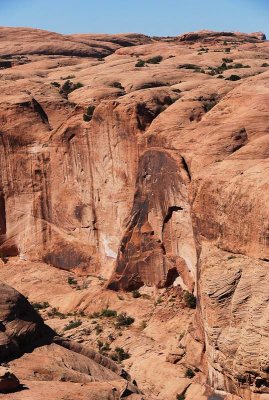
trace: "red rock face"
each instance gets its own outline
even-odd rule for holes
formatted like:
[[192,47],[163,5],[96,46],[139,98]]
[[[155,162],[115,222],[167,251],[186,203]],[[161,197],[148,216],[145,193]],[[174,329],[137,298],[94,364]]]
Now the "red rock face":
[[[248,398],[259,399],[268,393],[268,270],[269,250],[268,171],[269,47],[262,33],[245,34],[203,31],[172,38],[151,38],[141,35],[61,35],[37,30],[0,28],[1,75],[0,112],[0,254],[5,263],[16,257],[31,263],[37,262],[82,274],[96,274],[108,279],[107,289],[131,291],[145,286],[166,287],[176,284],[197,294],[197,319],[184,342],[189,363],[203,371],[213,387]],[[20,48],[15,44],[20,37]]]

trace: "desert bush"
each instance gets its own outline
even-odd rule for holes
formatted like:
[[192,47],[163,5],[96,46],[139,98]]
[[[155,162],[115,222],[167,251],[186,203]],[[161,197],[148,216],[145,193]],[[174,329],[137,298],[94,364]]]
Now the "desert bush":
[[53,308],[49,311],[48,311],[47,315],[50,317],[57,317],[61,319],[67,318],[66,317],[66,315],[60,312],[59,312],[58,308]]
[[233,75],[235,74],[231,75],[230,77],[226,78],[226,80],[235,81],[237,81],[241,79],[241,77],[237,75]]
[[137,298],[141,297],[141,295],[139,291],[138,290],[134,290],[132,293],[133,298]]
[[184,303],[185,301],[186,306],[192,309],[195,309],[196,307],[196,297],[191,293],[187,291],[185,291],[183,297]]
[[66,325],[65,326],[63,330],[65,331],[73,329],[80,326],[82,323],[82,321],[80,320],[74,320],[76,321],[71,321]]
[[95,106],[88,106],[88,108],[87,109],[85,114],[84,112],[83,118],[85,122],[88,122],[92,120],[90,119],[92,119],[95,108]]
[[77,285],[77,280],[72,277],[68,277],[67,281],[69,285]]
[[117,327],[125,326],[129,326],[134,323],[135,319],[133,317],[129,316],[125,313],[120,313],[122,314],[117,315],[116,324]]
[[140,59],[136,62],[135,67],[144,67],[145,65],[145,61]]
[[197,70],[201,70],[201,67],[197,66],[199,65],[191,64],[182,64],[178,66],[178,69],[186,69]]
[[91,318],[99,318],[100,317],[100,313],[98,312],[94,312],[88,316]]
[[65,77],[61,77],[62,80],[69,80],[75,78],[75,75],[69,75]]
[[60,83],[56,82],[51,82],[51,85],[58,88],[61,86]]
[[112,87],[117,88],[123,90],[124,90],[124,88],[120,82],[116,81],[112,83],[111,86]]
[[195,372],[190,368],[186,368],[188,369],[185,371],[185,377],[191,379],[195,376]]
[[159,55],[148,59],[146,62],[150,64],[159,64],[163,59],[163,57]]
[[203,108],[206,113],[210,111],[217,103],[216,101],[207,101],[203,103]]
[[260,66],[263,67],[269,67],[269,64],[268,63],[264,63]]
[[36,303],[32,303],[32,307],[36,310],[40,310],[45,309],[51,306],[49,304],[48,302],[38,303],[38,302]]
[[115,318],[117,315],[117,311],[113,310],[106,308],[108,309],[103,309],[100,314],[100,316],[110,318]]
[[97,335],[99,335],[102,331],[103,333],[103,330],[101,326],[100,325],[96,325],[94,329],[95,329]]
[[120,347],[116,347],[114,353],[111,354],[112,361],[113,360],[117,362],[120,362],[126,359],[130,358],[130,354],[124,350],[124,349]]
[[84,86],[81,82],[75,83],[69,80],[66,80],[62,86],[61,85],[60,94],[61,94],[65,97],[66,97],[72,92],[75,90],[80,88]]

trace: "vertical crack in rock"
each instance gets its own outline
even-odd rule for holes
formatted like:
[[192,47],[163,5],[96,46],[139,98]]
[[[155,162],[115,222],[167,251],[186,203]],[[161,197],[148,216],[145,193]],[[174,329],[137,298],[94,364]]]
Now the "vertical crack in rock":
[[188,176],[190,181],[191,181],[192,178],[191,175],[188,165],[184,157],[182,156],[181,155],[182,159],[182,163],[185,170]]
[[169,221],[172,217],[174,212],[182,211],[183,209],[182,207],[178,206],[170,206],[168,209],[167,213],[163,221],[163,225],[162,232],[164,229],[165,224],[169,222]]
[[51,130],[50,123],[49,125],[49,120],[47,115],[40,103],[34,98],[32,100],[33,107],[35,112],[39,115],[41,120],[44,124],[48,126],[49,130]]

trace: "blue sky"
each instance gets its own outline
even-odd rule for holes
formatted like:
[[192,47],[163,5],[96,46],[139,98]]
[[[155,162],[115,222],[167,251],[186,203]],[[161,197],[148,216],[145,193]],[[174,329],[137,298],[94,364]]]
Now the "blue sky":
[[34,27],[64,33],[88,33],[105,33],[136,32],[162,36],[175,35],[185,32],[202,29],[225,30],[236,30],[246,32],[261,30],[269,36],[269,0],[143,0],[0,0],[0,26],[23,26]]

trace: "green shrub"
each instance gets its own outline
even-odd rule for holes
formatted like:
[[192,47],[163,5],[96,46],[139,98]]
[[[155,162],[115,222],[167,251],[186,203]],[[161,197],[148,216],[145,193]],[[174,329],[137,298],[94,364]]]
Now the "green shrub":
[[103,309],[100,314],[100,316],[109,318],[113,318],[117,316],[117,311],[109,309]]
[[99,335],[102,331],[103,333],[103,330],[101,326],[100,325],[96,325],[94,329],[95,329],[97,335]]
[[144,67],[145,65],[145,61],[140,59],[136,62],[135,67]]
[[196,307],[196,297],[191,293],[187,291],[184,291],[183,299],[187,307],[192,308],[190,309],[195,309]]
[[177,400],[185,400],[186,396],[185,398],[185,394],[178,394],[177,396]]
[[105,343],[100,340],[97,341],[97,345],[99,349],[99,350],[101,353],[108,352],[110,350],[110,346],[108,342],[105,342]]
[[190,368],[186,368],[188,369],[185,371],[185,377],[191,379],[195,376],[195,372]]
[[268,63],[264,63],[260,66],[263,67],[269,67],[269,64]]
[[77,285],[77,280],[72,277],[68,277],[68,280],[67,281],[69,285]]
[[233,59],[229,58],[222,58],[222,61],[226,63],[229,63],[233,62]]
[[53,308],[49,311],[48,311],[47,315],[50,317],[57,317],[61,319],[67,318],[66,317],[66,315],[60,312],[59,312],[58,308]]
[[32,307],[36,310],[40,310],[45,309],[51,306],[49,304],[48,302],[44,302],[42,303],[32,303]]
[[61,77],[62,80],[69,80],[75,78],[75,75],[69,75],[65,77]]
[[129,316],[125,313],[120,313],[122,314],[117,315],[116,326],[118,327],[125,326],[129,326],[134,323],[135,319],[133,317]]
[[167,84],[163,82],[157,81],[153,82],[148,82],[141,85],[139,89],[146,89],[158,87],[167,86]]
[[132,293],[133,298],[137,298],[141,297],[141,295],[139,291],[138,290],[134,290]]
[[65,97],[66,97],[72,92],[75,90],[80,88],[84,86],[83,84],[79,82],[74,84],[72,81],[68,80],[67,81],[66,80],[62,86],[61,85],[60,94],[61,94]]
[[241,77],[237,75],[231,75],[230,77],[226,78],[226,80],[235,81],[237,81],[241,79]]
[[117,361],[115,362],[120,362],[126,359],[130,358],[130,354],[124,350],[124,349],[120,347],[116,347],[115,350],[116,351],[112,354],[111,355],[112,360]]
[[202,68],[194,64],[182,64],[177,67],[180,69],[188,69],[199,70]]
[[63,330],[65,331],[70,330],[79,326],[83,323],[82,322],[81,320],[74,320],[76,321],[71,321],[65,326]]
[[87,122],[91,121],[91,119],[92,119],[95,108],[95,106],[88,106],[88,107],[85,114],[83,116],[84,121]]
[[98,312],[94,312],[88,316],[90,316],[90,318],[99,318],[100,317],[100,313]]
[[210,111],[217,103],[216,101],[208,101],[203,103],[203,108],[206,113]]
[[124,88],[120,82],[116,81],[112,83],[111,86],[112,87],[117,88],[123,90],[124,90]]
[[56,82],[51,82],[51,85],[58,88],[61,86],[60,83]]
[[163,57],[159,55],[148,59],[146,62],[150,64],[159,64],[163,59]]

